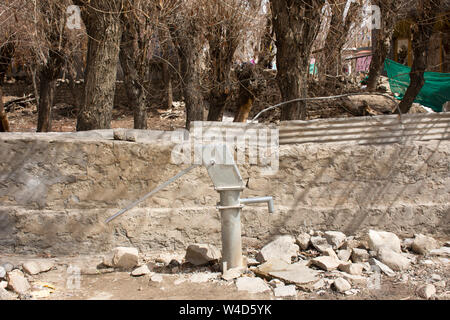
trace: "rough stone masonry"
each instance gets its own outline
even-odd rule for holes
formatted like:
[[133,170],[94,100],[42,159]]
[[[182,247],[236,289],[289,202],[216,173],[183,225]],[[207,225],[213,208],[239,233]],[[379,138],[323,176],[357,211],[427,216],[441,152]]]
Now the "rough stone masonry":
[[[44,251],[56,254],[76,254],[104,252],[118,246],[135,246],[142,252],[152,249],[183,249],[194,243],[208,243],[220,246],[220,217],[215,207],[218,197],[204,168],[200,167],[112,223],[104,225],[106,218],[149,191],[187,166],[174,165],[170,161],[173,144],[162,138],[164,132],[145,139],[138,135],[136,142],[114,141],[111,130],[81,133],[50,134],[0,133],[0,252],[33,253]],[[306,144],[281,146],[279,171],[271,176],[262,175],[257,165],[238,165],[247,187],[242,197],[269,195],[274,197],[276,213],[268,214],[265,205],[245,206],[242,215],[243,245],[257,247],[279,234],[295,235],[307,230],[338,230],[347,234],[374,229],[384,230],[407,236],[418,233],[448,236],[450,232],[450,141],[410,142],[403,144],[369,145],[337,144]]]

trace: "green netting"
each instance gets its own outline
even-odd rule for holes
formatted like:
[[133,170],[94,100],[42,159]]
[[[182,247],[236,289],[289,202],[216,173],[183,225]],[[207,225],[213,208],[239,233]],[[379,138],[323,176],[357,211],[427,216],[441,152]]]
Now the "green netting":
[[[448,101],[450,101],[450,73],[425,72],[424,75],[425,83],[415,100],[415,102],[427,107],[428,107],[437,112],[441,112],[443,108],[443,104]],[[402,100],[407,89],[410,83],[410,75],[411,68],[403,65],[391,60],[386,59],[385,64],[385,69],[387,72],[391,91],[395,94],[397,99]]]

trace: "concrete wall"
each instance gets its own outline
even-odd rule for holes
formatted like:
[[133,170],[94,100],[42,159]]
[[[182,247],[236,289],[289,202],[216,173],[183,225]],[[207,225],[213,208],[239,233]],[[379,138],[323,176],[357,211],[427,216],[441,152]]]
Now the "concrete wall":
[[[220,244],[220,217],[215,207],[218,197],[204,168],[200,167],[126,214],[106,226],[103,220],[186,167],[170,164],[171,152],[174,144],[168,142],[163,132],[135,142],[113,141],[111,130],[74,134],[44,134],[0,133],[0,252],[49,252],[61,254],[100,252],[118,245],[133,245],[144,251],[152,249],[180,249],[191,243],[200,242]],[[243,196],[274,196],[276,213],[268,214],[266,205],[245,206],[242,216],[243,246],[259,246],[277,234],[296,234],[302,230],[316,229],[339,230],[351,234],[370,228],[388,230],[403,234],[418,232],[446,235],[450,234],[450,141],[409,142],[405,144],[366,145],[346,144],[298,144],[281,146],[279,170],[274,176],[263,176],[257,166],[240,164],[239,169],[248,186]]]

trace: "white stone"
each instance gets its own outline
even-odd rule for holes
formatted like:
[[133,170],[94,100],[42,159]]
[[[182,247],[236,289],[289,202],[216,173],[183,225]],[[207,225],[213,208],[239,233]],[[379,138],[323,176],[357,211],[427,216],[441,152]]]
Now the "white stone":
[[6,278],[8,282],[8,288],[19,294],[23,294],[27,293],[30,289],[30,285],[24,275],[21,271],[16,269],[7,273]]
[[437,282],[436,282],[433,284],[437,287],[441,288],[445,288],[446,286],[446,281],[442,280]]
[[4,267],[2,266],[0,266],[0,279],[3,279],[6,275],[6,271]]
[[312,264],[326,271],[331,271],[337,269],[342,262],[337,259],[333,257],[327,256],[320,256],[322,257],[318,257],[311,260],[311,264]]
[[341,277],[355,285],[362,286],[367,286],[367,282],[369,280],[365,277],[361,275],[352,275],[344,272],[340,272],[339,275]]
[[132,276],[139,276],[151,274],[151,272],[147,265],[143,265],[133,270],[131,273]]
[[159,283],[163,281],[163,276],[160,274],[155,274],[153,275],[152,275],[150,279],[152,282],[156,282]]
[[433,256],[450,257],[450,247],[441,247],[443,248],[431,250],[429,253],[432,257]]
[[263,247],[256,257],[257,260],[261,262],[265,262],[271,259],[277,258],[282,260],[290,264],[292,257],[297,256],[299,250],[299,246],[295,244],[295,239],[291,236],[287,235],[285,236],[280,236],[275,240]]
[[341,293],[343,293],[351,289],[351,287],[350,283],[346,280],[342,278],[338,278],[333,282],[332,286],[335,290]]
[[335,252],[332,248],[327,248],[323,253],[324,256],[328,256],[333,258],[337,260],[339,260],[339,259]]
[[363,270],[363,266],[360,264],[355,263],[351,263],[347,264],[340,264],[338,269],[349,274],[354,275],[361,275]]
[[426,254],[432,250],[437,249],[439,248],[439,244],[434,238],[426,236],[421,234],[416,234],[415,237],[411,247],[413,251],[417,253],[422,255]]
[[274,288],[274,295],[277,297],[284,297],[295,296],[297,295],[296,286],[294,285],[286,285],[288,286],[283,286]]
[[31,261],[28,261],[24,263],[23,263],[22,267],[25,272],[31,275],[35,275],[44,272],[51,270],[53,268],[54,264],[53,262],[45,260],[35,260]]
[[436,294],[436,289],[434,285],[429,284],[421,286],[417,291],[417,294],[421,297],[425,299],[429,299],[430,298],[434,295]]
[[433,281],[438,281],[442,280],[441,276],[438,274],[433,274],[432,273],[431,278]]
[[197,273],[194,273],[194,274],[190,276],[189,281],[195,283],[203,283],[207,282],[212,279],[216,278],[221,274],[219,273],[201,272]]
[[385,264],[393,270],[397,271],[401,271],[405,270],[409,268],[411,263],[409,259],[405,257],[400,253],[395,252],[387,248],[381,248],[379,251],[378,257],[381,262]]
[[337,255],[339,259],[340,260],[345,262],[349,260],[351,256],[352,252],[352,250],[350,249],[343,249],[338,251]]
[[337,231],[326,231],[324,234],[324,236],[327,241],[331,246],[332,244],[333,249],[338,249],[342,246],[346,239],[346,235],[344,233]]
[[357,289],[351,289],[344,292],[344,294],[348,296],[351,295],[355,295],[359,293],[359,290]]
[[297,244],[301,250],[307,250],[309,246],[310,242],[310,240],[311,236],[309,234],[305,233],[300,233],[296,238],[296,242]]
[[269,285],[274,288],[276,288],[280,287],[285,286],[285,283],[278,279],[273,279],[269,281]]
[[388,248],[395,252],[401,253],[401,241],[394,233],[382,231],[369,230],[368,234],[368,238],[369,248],[374,251],[378,251],[382,248]]
[[369,253],[365,249],[353,248],[351,258],[354,263],[361,262],[367,262],[370,257]]
[[386,265],[383,263],[374,258],[371,258],[369,261],[370,264],[377,267],[384,273],[388,276],[390,277],[394,277],[396,275],[394,271]]
[[219,249],[212,245],[208,244],[194,244],[187,247],[185,259],[189,262],[195,265],[203,265],[209,262],[221,259],[221,253]]
[[118,247],[114,249],[114,256],[112,262],[114,266],[118,268],[129,269],[137,266],[138,264],[139,253],[137,248],[129,247]]
[[6,289],[7,288],[8,282],[6,281],[0,281],[0,288]]
[[111,251],[103,257],[103,261],[102,262],[105,266],[110,267],[114,267],[113,259],[114,257],[114,251]]
[[241,277],[236,280],[236,284],[238,291],[247,291],[250,293],[259,293],[267,291],[270,291],[270,287],[260,278],[256,277],[257,278],[245,277]]
[[5,300],[3,301],[10,300],[14,300],[14,296],[9,292],[3,288],[1,286],[0,288],[0,301]]
[[314,282],[318,280],[318,272],[315,270],[313,270],[302,264],[293,264],[288,266],[283,270],[272,271],[267,274],[273,277],[278,278],[287,283],[290,283],[300,285],[308,284]]
[[239,268],[232,268],[227,270],[222,274],[222,278],[227,281],[229,281],[240,277],[245,270],[245,268],[240,267],[242,268],[237,267]]
[[325,238],[323,238],[319,236],[314,236],[316,237],[311,237],[310,241],[312,246],[317,250],[322,253],[327,249],[332,247]]

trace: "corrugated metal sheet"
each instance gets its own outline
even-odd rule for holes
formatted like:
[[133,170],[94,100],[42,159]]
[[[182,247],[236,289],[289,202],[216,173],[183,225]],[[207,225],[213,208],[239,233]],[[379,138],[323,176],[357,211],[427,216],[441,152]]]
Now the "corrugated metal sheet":
[[280,128],[280,144],[324,143],[337,142],[363,144],[372,144],[397,143],[407,141],[450,140],[450,113],[434,113],[432,114],[418,114],[404,115],[401,117],[397,115],[392,115],[368,117],[359,117],[340,119],[321,119],[309,121],[290,121],[282,122]]

